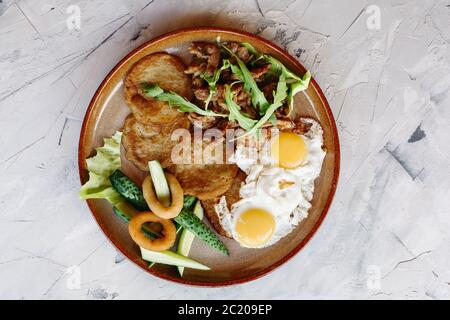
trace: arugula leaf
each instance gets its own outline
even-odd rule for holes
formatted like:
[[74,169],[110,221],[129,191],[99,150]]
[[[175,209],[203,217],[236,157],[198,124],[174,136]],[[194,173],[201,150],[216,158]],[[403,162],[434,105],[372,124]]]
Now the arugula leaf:
[[211,99],[214,94],[216,93],[217,89],[217,83],[220,77],[222,71],[230,67],[231,64],[230,64],[229,60],[224,59],[222,65],[219,69],[216,70],[212,76],[210,76],[206,74],[201,75],[201,78],[205,80],[208,83],[209,87],[209,94],[206,100],[205,101],[205,109],[207,110]]
[[210,76],[206,74],[202,74],[201,77],[203,79],[207,82],[209,86],[214,87],[216,87],[216,85],[220,77],[221,72],[226,69],[230,67],[231,63],[226,59],[224,59],[221,67],[217,69],[216,70],[212,76]]
[[141,88],[145,95],[152,97],[156,97],[165,92],[164,91],[164,90],[157,85],[143,84],[141,84]]
[[271,70],[277,74],[284,75],[287,81],[290,84],[289,89],[288,98],[288,102],[289,114],[293,108],[293,99],[296,94],[307,89],[311,78],[310,72],[308,71],[301,77],[298,76],[284,66],[280,61],[273,57],[269,55],[264,55],[264,60],[271,64]]
[[288,80],[292,80],[301,81],[302,79],[294,73],[285,67],[280,61],[273,57],[269,55],[263,55],[266,62],[271,64],[271,71],[276,74],[281,75],[279,74],[284,74],[287,81],[292,82]]
[[309,85],[311,77],[311,75],[309,71],[307,71],[301,80],[290,84],[290,89],[288,95],[288,103],[289,113],[292,111],[293,107],[293,99],[296,94],[307,89]]
[[225,88],[225,100],[227,107],[228,105],[229,113],[229,120],[232,121],[236,120],[240,126],[244,129],[248,131],[251,130],[257,121],[246,116],[240,112],[240,107],[233,99],[233,94],[231,90],[232,85],[236,83],[236,82],[230,85],[226,85]]
[[252,104],[255,108],[266,109],[269,104],[266,98],[263,93],[259,88],[256,83],[251,73],[248,69],[244,62],[233,52],[229,48],[224,45],[222,46],[229,54],[235,58],[239,66],[240,72],[236,70],[236,68],[231,67],[232,72],[244,83],[244,87],[245,91],[251,94]]
[[246,42],[242,42],[241,45],[247,49],[250,53],[256,57],[256,59],[259,59],[263,57],[263,54],[262,54],[255,49],[250,43]]
[[208,107],[211,100],[213,96],[216,92],[216,89],[211,89],[211,87],[207,98],[204,103],[205,105],[205,110],[208,110]]
[[247,42],[242,42],[241,45],[246,48],[249,52],[254,58],[249,62],[251,64],[249,65],[254,65],[255,63],[256,62],[262,59],[264,59],[264,55],[257,51],[251,44]]
[[198,114],[206,116],[211,116],[226,117],[229,115],[216,113],[212,111],[205,110],[190,102],[181,96],[175,93],[171,92],[167,92],[162,89],[156,84],[142,83],[141,88],[144,94],[150,97],[152,97],[160,101],[168,102],[171,107],[178,107],[178,111],[183,112],[194,112]]
[[201,115],[206,116],[210,116],[227,117],[227,114],[221,114],[206,110],[200,108],[179,95],[171,92],[166,92],[157,96],[157,100],[168,102],[170,106],[174,107],[178,107],[178,111],[185,112],[194,112]]
[[274,101],[272,105],[271,106],[275,105],[278,107],[282,105],[287,96],[287,87],[285,75],[281,74],[283,75],[280,75],[279,82],[278,82],[276,91],[272,94],[274,94]]
[[261,117],[255,125],[248,131],[244,134],[237,138],[241,138],[251,134],[256,133],[258,129],[259,129],[272,117],[274,113],[279,107],[283,105],[283,101],[286,100],[288,87],[286,82],[285,75],[281,73],[277,87],[276,91],[273,93],[274,97],[274,102],[267,109],[263,117]]
[[117,131],[111,138],[104,138],[104,146],[96,148],[97,154],[90,158],[86,159],[86,163],[89,174],[89,180],[80,188],[79,197],[82,199],[105,199],[114,205],[126,200],[111,186],[111,183],[109,177],[115,170],[121,168],[120,147],[122,132]]
[[233,74],[237,77],[239,81],[244,82],[245,78],[244,79],[244,75],[239,66],[232,64],[230,64],[230,68]]

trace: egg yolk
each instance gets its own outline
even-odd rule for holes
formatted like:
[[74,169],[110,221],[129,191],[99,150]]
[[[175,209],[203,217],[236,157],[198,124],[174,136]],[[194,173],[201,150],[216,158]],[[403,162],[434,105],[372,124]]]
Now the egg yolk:
[[305,160],[308,153],[307,147],[302,137],[294,133],[288,132],[282,132],[272,139],[271,146],[271,155],[278,164],[278,166],[284,168],[288,169],[292,169],[297,167],[301,165]]
[[245,246],[250,247],[258,247],[268,242],[272,236],[275,229],[275,221],[273,216],[267,211],[262,209],[258,209],[254,208],[245,211],[241,213],[236,223],[235,229],[237,233],[238,237],[238,241]]

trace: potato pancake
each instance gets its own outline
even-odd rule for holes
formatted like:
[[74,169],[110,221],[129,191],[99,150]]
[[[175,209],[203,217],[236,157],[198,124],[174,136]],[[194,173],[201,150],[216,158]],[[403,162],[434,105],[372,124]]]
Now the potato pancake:
[[139,88],[142,83],[153,83],[159,85],[163,90],[174,92],[188,99],[192,99],[191,81],[190,77],[184,73],[185,67],[184,63],[177,57],[166,53],[156,53],[147,56],[138,61],[131,69],[125,79],[125,88],[124,90],[125,100],[138,121],[145,124],[151,124],[162,125],[173,121],[177,121],[179,117],[186,117],[183,113],[178,112],[175,108],[170,107],[168,103],[157,100],[153,98],[144,96]]

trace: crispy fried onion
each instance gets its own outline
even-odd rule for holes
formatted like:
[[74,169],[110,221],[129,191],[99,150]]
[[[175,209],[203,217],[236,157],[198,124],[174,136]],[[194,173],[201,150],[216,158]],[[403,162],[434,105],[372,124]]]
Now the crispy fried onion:
[[165,172],[165,176],[167,180],[171,194],[171,205],[168,207],[163,206],[158,200],[153,187],[153,183],[150,176],[148,176],[145,178],[142,186],[144,199],[146,200],[147,204],[152,212],[161,218],[166,219],[170,219],[176,217],[181,211],[183,207],[183,198],[184,194],[181,186],[177,179],[171,174]]
[[[162,219],[149,211],[139,213],[132,218],[129,223],[128,227],[129,233],[134,242],[144,249],[155,251],[161,251],[169,249],[174,243],[176,238],[176,229],[174,223],[170,220]],[[147,222],[153,222],[160,223],[162,227],[161,233],[163,237],[155,239],[151,239],[145,235],[141,230],[142,225]]]

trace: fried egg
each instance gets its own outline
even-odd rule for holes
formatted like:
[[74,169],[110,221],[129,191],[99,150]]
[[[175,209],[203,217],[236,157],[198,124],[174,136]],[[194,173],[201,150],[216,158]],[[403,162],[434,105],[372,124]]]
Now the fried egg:
[[[241,199],[228,210],[224,195],[215,207],[221,225],[225,231],[243,247],[252,248],[262,248],[272,245],[290,233],[303,219],[307,217],[314,191],[314,181],[320,174],[325,152],[322,148],[323,140],[323,130],[317,121],[310,119],[301,119],[312,126],[305,134],[301,135],[291,132],[277,132],[259,148],[255,147],[251,150],[242,146],[238,146],[232,160],[246,173],[247,177],[240,190]],[[253,156],[257,153],[259,154],[258,160]]]

